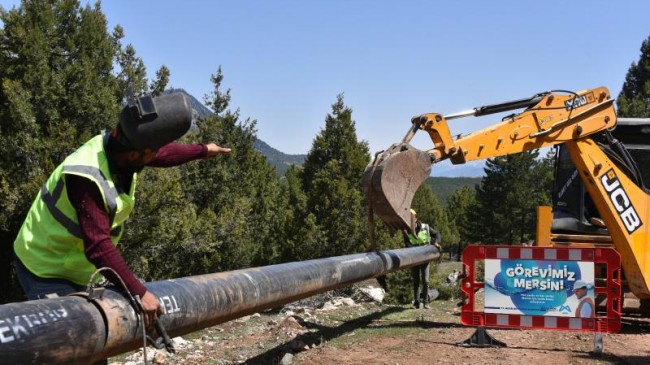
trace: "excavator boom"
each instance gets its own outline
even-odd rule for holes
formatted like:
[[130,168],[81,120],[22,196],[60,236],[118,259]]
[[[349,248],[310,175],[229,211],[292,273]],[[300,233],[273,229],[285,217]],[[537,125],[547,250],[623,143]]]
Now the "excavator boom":
[[[431,165],[447,159],[455,164],[513,154],[553,145],[564,144],[578,173],[597,209],[598,215],[589,221],[603,228],[606,236],[621,255],[627,286],[639,298],[650,301],[650,250],[647,245],[650,234],[650,190],[646,189],[637,164],[624,146],[611,135],[617,121],[612,98],[605,86],[578,92],[556,91],[537,94],[530,98],[476,108],[467,111],[446,116],[434,113],[424,114],[412,119],[412,127],[402,142],[377,155],[373,162],[367,167],[364,178],[370,212],[375,212],[392,229],[406,232],[413,231],[414,219],[409,213],[411,202],[419,186],[429,175]],[[506,116],[498,123],[465,136],[453,138],[447,123],[452,119],[496,113],[523,108],[523,111]],[[422,151],[408,144],[417,130],[427,131],[433,143],[433,147]],[[573,235],[573,240],[557,244],[584,246],[584,236]]]
[[[562,93],[544,92],[528,98],[474,108],[470,110],[445,116],[433,113],[425,114],[413,118],[411,127],[402,141],[377,154],[364,173],[363,184],[367,197],[370,211],[375,213],[393,230],[413,232],[415,223],[409,212],[415,192],[430,174],[432,164],[448,159],[454,164],[461,164],[471,160],[483,159],[526,151],[565,142],[613,127],[617,121],[608,89],[602,87],[574,93],[566,92]],[[470,116],[482,116],[523,108],[523,112],[506,117],[500,123],[466,136],[453,139],[447,121]],[[419,150],[408,143],[419,129],[428,133],[434,146],[427,150]]]

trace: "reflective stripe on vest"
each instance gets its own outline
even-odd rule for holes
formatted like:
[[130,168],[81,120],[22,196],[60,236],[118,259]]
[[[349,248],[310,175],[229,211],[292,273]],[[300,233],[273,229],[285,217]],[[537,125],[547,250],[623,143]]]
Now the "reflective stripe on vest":
[[103,136],[96,136],[67,157],[52,173],[37,195],[18,234],[14,243],[15,253],[26,267],[35,275],[45,278],[62,278],[84,286],[96,268],[85,256],[83,236],[77,217],[75,208],[68,199],[66,184],[67,176],[79,176],[93,182],[101,194],[102,200],[110,221],[110,239],[116,246],[123,231],[123,223],[130,215],[134,206],[137,174],[133,175],[131,185],[128,192],[118,192],[109,169],[109,162],[104,148],[105,142]]
[[581,316],[581,311],[583,306],[585,305],[589,305],[591,309],[591,316],[589,317],[595,317],[595,303],[591,297],[584,297],[586,298],[580,300],[579,304],[576,309],[575,314],[576,317],[580,318]]
[[68,217],[60,210],[56,207],[56,203],[60,197],[64,185],[63,181],[59,180],[53,194],[49,193],[45,185],[42,186],[41,191],[41,198],[44,202],[50,213],[54,218],[56,220],[67,229],[70,234],[80,239],[83,237],[79,225]]
[[[41,196],[52,216],[74,236],[81,239],[82,235],[79,225],[66,216],[62,211],[55,206],[61,195],[64,185],[63,181],[59,179],[53,193],[49,193],[45,184],[41,189]],[[114,187],[110,187],[105,178],[103,173],[99,169],[88,166],[63,166],[63,171],[76,172],[92,175],[97,180],[105,198],[109,211],[109,217],[110,223],[112,226],[117,208],[117,204],[118,192]],[[111,230],[111,236],[118,236],[121,231],[121,225]]]
[[109,211],[109,218],[112,226],[117,208],[117,203],[118,193],[115,187],[111,187],[108,183],[105,176],[97,167],[87,166],[71,165],[73,166],[63,166],[63,172],[77,172],[93,176],[99,184],[105,198]]

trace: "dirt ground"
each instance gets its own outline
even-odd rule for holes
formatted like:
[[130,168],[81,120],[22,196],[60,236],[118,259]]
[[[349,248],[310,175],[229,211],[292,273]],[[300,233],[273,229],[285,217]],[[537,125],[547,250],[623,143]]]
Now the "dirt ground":
[[[583,332],[528,330],[505,330],[489,329],[488,333],[496,339],[505,343],[508,347],[500,348],[463,347],[456,345],[470,337],[476,329],[460,325],[456,301],[434,301],[431,309],[412,309],[407,306],[391,306],[372,303],[338,303],[336,309],[318,309],[307,306],[298,306],[274,312],[268,312],[229,322],[176,340],[178,353],[172,355],[149,348],[147,356],[155,364],[317,364],[412,365],[425,364],[506,364],[521,365],[523,361],[535,364],[650,364],[650,320],[631,315],[624,318],[621,334],[603,334],[603,352],[601,356],[594,356],[594,333]],[[138,352],[111,359],[110,364],[134,365],[142,362],[142,350]]]
[[404,336],[389,336],[370,339],[340,348],[325,346],[299,354],[297,363],[302,364],[437,364],[506,364],[521,365],[523,361],[535,364],[551,363],[558,364],[650,364],[650,322],[636,319],[627,319],[622,334],[605,335],[603,341],[604,347],[603,355],[599,357],[592,355],[594,347],[594,335],[589,333],[573,332],[545,331],[489,330],[490,335],[508,345],[506,348],[473,348],[461,347],[457,345],[472,335],[475,329],[462,327],[456,323],[446,323],[424,322],[411,324],[412,328],[420,327],[421,331],[415,331]]

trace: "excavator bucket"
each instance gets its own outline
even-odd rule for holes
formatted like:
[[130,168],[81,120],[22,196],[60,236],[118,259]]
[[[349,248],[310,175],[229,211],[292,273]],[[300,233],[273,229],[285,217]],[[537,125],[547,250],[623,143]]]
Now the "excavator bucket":
[[411,203],[418,188],[430,174],[432,162],[431,156],[426,152],[417,149],[407,143],[400,143],[392,145],[387,151],[378,153],[375,158],[365,170],[362,183],[368,200],[369,214],[376,214],[394,231],[415,232],[415,221],[410,213]]

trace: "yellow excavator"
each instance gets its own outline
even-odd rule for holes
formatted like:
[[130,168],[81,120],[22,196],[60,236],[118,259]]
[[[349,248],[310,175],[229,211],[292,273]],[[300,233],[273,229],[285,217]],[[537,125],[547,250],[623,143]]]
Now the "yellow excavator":
[[[613,100],[608,88],[600,87],[576,92],[557,90],[540,93],[528,98],[474,108],[467,111],[446,115],[434,113],[424,114],[413,118],[411,127],[402,141],[377,154],[364,173],[363,184],[371,213],[377,214],[393,231],[412,232],[415,228],[410,206],[415,192],[430,174],[432,165],[448,159],[455,164],[517,153],[560,144],[555,174],[554,207],[538,207],[537,245],[544,246],[614,247],[621,255],[625,284],[628,289],[650,308],[650,191],[643,185],[644,177],[637,164],[648,165],[650,153],[650,119],[617,119]],[[514,110],[521,110],[505,117],[498,123],[465,136],[452,136],[447,122],[458,118],[508,112]],[[434,145],[423,152],[409,143],[418,130],[426,131]],[[617,133],[631,141],[628,149],[617,137]]]

